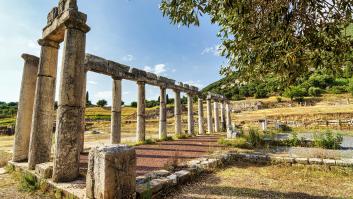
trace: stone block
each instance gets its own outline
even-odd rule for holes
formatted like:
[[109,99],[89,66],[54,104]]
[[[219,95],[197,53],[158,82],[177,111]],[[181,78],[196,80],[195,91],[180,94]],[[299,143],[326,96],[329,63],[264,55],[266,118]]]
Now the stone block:
[[353,159],[339,159],[341,160],[336,160],[336,165],[339,166],[345,166],[343,167],[353,166]]
[[309,162],[308,163],[308,158],[295,158],[295,162],[299,164],[308,164]]
[[181,184],[185,183],[191,179],[191,175],[192,176],[190,171],[184,170],[180,170],[182,171],[175,172],[175,174],[178,178],[178,185],[179,183]]
[[284,163],[290,163],[290,164],[294,163],[294,158],[290,157],[283,157],[283,159],[282,159]]
[[155,171],[145,174],[145,177],[152,179],[163,177],[165,177],[169,175],[170,173],[169,171],[165,170],[157,170],[159,171]]
[[147,78],[153,80],[157,80],[158,78],[158,76],[157,75],[153,73],[147,72],[146,75]]
[[134,74],[136,78],[139,78],[144,77],[142,78],[146,77],[147,73],[148,72],[135,68],[130,68],[130,71],[129,72],[133,74],[133,76]]
[[53,171],[53,164],[52,162],[48,162],[48,163],[37,164],[35,168],[35,173],[41,177],[41,178],[48,179],[52,177]]
[[329,166],[334,166],[336,163],[336,161],[332,159],[323,159],[323,164]]
[[309,158],[309,163],[312,164],[316,164],[321,165],[323,162],[323,160],[319,158]]
[[176,174],[173,174],[166,177],[166,178],[170,180],[171,180],[173,185],[176,186],[178,182],[178,178]]
[[104,199],[117,198],[131,198],[135,196],[136,188],[136,153],[134,148],[129,147],[126,145],[113,145],[109,146],[96,147],[91,150],[89,156],[89,163],[87,175],[86,186],[86,198],[100,198]]

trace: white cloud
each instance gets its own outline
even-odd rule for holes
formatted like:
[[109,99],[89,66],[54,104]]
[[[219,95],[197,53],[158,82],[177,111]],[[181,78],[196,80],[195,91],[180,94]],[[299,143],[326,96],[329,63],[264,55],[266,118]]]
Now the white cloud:
[[201,82],[200,80],[195,80],[197,81],[192,80],[188,81],[187,81],[183,83],[198,87],[200,89],[204,87],[204,86]]
[[88,81],[89,84],[93,85],[97,85],[98,83],[95,81]]
[[222,46],[220,45],[216,45],[212,47],[208,47],[204,49],[203,50],[201,53],[201,55],[210,54],[212,54],[216,56],[221,56],[222,48]]
[[133,55],[130,54],[125,56],[122,58],[124,61],[130,62],[136,59],[135,58]]
[[176,69],[172,69],[172,72],[175,73],[176,71]]
[[153,68],[149,66],[145,66],[144,69],[145,71],[154,73],[158,75],[160,75],[166,72],[167,72],[167,66],[164,64],[158,64],[153,67]]
[[167,71],[166,66],[165,64],[157,64],[156,66],[155,64],[154,71],[157,75],[159,75]]
[[98,92],[94,94],[94,98],[98,100],[103,99],[107,100],[112,98],[112,91],[101,91],[99,92]]

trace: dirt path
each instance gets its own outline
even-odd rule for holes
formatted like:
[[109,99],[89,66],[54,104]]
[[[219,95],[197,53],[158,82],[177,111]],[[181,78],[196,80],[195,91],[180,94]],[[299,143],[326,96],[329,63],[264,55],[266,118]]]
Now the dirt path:
[[[166,141],[151,145],[141,145],[136,147],[137,161],[137,176],[142,175],[154,170],[166,169],[166,167],[174,162],[182,163],[188,160],[200,157],[209,153],[211,153],[218,149],[222,149],[222,146],[218,145],[217,141],[220,137],[218,134],[213,136],[200,136],[192,138],[173,141]],[[86,169],[87,166],[87,154],[81,156],[81,166]]]

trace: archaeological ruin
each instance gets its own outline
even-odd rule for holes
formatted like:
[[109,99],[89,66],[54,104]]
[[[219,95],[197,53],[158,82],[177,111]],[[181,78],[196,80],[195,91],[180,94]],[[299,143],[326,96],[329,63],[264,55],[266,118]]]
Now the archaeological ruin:
[[[51,10],[47,18],[47,24],[43,31],[42,38],[37,42],[41,47],[41,53],[39,58],[33,55],[23,54],[24,64],[13,154],[12,165],[22,165],[23,169],[33,172],[41,178],[48,178],[54,183],[73,182],[79,177],[80,163],[80,155],[84,146],[86,81],[88,71],[112,77],[113,93],[111,112],[111,145],[92,149],[89,155],[89,160],[86,198],[120,198],[133,197],[135,193],[135,173],[136,155],[133,148],[120,144],[122,127],[121,118],[122,86],[121,81],[128,80],[136,82],[138,88],[136,142],[144,142],[146,135],[145,100],[145,84],[160,87],[159,139],[167,139],[167,122],[166,89],[174,90],[175,96],[175,134],[183,134],[182,123],[182,116],[181,93],[186,93],[188,102],[188,125],[187,134],[195,135],[194,127],[198,126],[198,133],[202,135],[206,133],[205,123],[207,124],[207,133],[224,132],[231,127],[231,109],[229,101],[225,97],[210,93],[206,96],[202,95],[198,88],[187,84],[178,83],[174,80],[86,53],[86,34],[90,31],[90,27],[86,24],[87,15],[79,11],[76,0],[60,0],[58,6]],[[58,79],[57,70],[59,48],[63,44],[62,70]],[[60,86],[58,108],[56,114],[54,110],[55,96],[55,87],[58,82]],[[194,121],[193,99],[198,99],[198,125]],[[55,120],[56,122],[53,158],[52,154],[53,126]],[[205,122],[203,106],[205,100],[207,105],[206,116],[208,121]]]

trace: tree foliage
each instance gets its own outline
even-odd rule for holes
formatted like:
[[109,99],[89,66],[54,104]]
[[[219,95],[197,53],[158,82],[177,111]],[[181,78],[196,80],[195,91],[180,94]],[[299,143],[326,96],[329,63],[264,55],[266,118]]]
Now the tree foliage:
[[108,104],[106,100],[102,99],[103,100],[99,100],[97,103],[97,106],[102,107],[104,107]]
[[281,78],[282,82],[290,84],[294,82],[301,76],[314,69],[325,69],[335,72],[341,70],[342,66],[351,63],[352,38],[347,33],[347,28],[352,22],[352,14],[353,0],[162,0],[160,7],[164,16],[168,16],[172,23],[189,26],[193,25],[200,26],[200,21],[199,17],[206,14],[210,16],[211,22],[219,25],[220,29],[218,35],[221,39],[223,44],[221,47],[222,55],[228,59],[228,63],[222,67],[221,73],[226,75],[238,71],[242,80],[260,79],[267,75],[275,75]]

